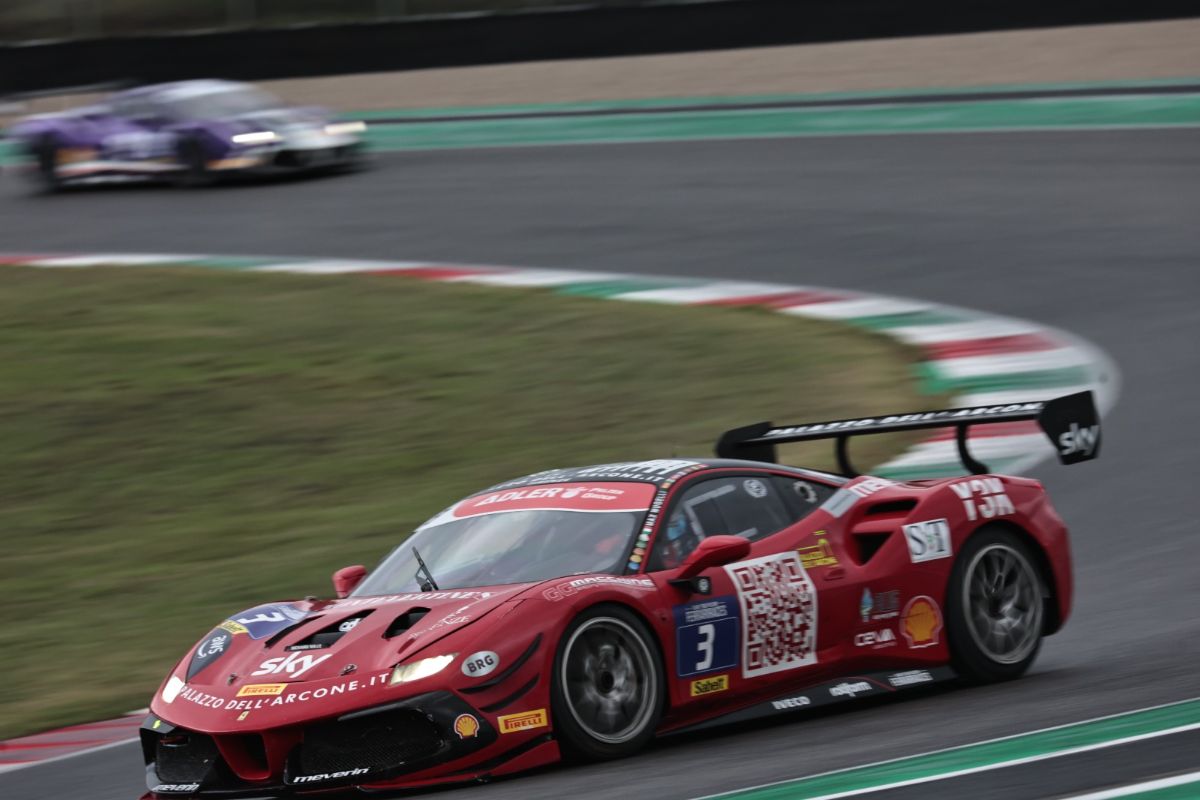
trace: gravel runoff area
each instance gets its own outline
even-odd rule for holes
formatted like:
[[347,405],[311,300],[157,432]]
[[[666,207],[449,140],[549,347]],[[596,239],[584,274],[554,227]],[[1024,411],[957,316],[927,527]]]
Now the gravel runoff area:
[[1199,18],[1173,21],[874,40],[601,59],[584,59],[439,69],[267,82],[265,86],[292,101],[325,105],[344,110],[535,103],[759,94],[881,90],[921,87],[963,87],[1043,82],[1108,81],[1132,79],[1187,78],[1200,77],[1200,22]]
[[[871,40],[600,59],[580,59],[268,81],[262,85],[294,103],[323,105],[342,111],[686,97],[987,86],[1030,83],[1200,77],[1200,18],[1170,21]],[[55,110],[90,101],[91,97],[72,94],[29,102],[19,113]]]

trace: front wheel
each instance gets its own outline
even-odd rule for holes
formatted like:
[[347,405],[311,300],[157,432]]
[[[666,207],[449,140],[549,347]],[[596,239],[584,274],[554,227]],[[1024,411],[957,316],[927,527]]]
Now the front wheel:
[[947,624],[953,665],[960,675],[969,682],[982,683],[1013,679],[1023,674],[1033,662],[1039,650],[1044,626],[1046,594],[1044,583],[1028,546],[1013,533],[1002,528],[990,527],[981,530],[968,539],[952,570],[947,598]]
[[214,175],[207,167],[208,159],[203,145],[198,139],[191,137],[185,137],[178,142],[176,154],[181,170],[177,177],[177,183],[183,186],[192,187],[209,186],[214,180]]
[[565,756],[589,760],[613,759],[629,755],[644,747],[653,737],[662,713],[664,690],[657,649],[650,632],[636,615],[621,606],[605,605],[589,609],[574,620],[561,639],[556,657],[552,701],[555,729]]

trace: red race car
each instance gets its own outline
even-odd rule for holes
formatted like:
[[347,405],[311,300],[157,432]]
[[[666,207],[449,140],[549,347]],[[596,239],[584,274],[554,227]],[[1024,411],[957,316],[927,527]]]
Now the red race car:
[[[426,522],[369,574],[359,565],[334,574],[338,599],[273,602],[234,615],[206,634],[170,674],[156,695],[141,731],[150,798],[188,796],[253,797],[344,789],[381,790],[484,779],[570,758],[603,759],[628,755],[661,735],[894,692],[956,676],[974,682],[1014,679],[1031,665],[1043,637],[1059,630],[1071,608],[1072,584],[1067,530],[1036,480],[990,474],[968,452],[967,428],[986,423],[1037,420],[1067,464],[1097,456],[1100,424],[1089,392],[1049,401],[780,427],[765,423],[725,433],[713,459],[668,459],[546,471],[496,486],[462,500]],[[933,427],[956,427],[960,456],[972,477],[902,482],[856,475],[847,456],[847,441],[858,434]],[[775,464],[775,443],[835,437],[842,475]]]

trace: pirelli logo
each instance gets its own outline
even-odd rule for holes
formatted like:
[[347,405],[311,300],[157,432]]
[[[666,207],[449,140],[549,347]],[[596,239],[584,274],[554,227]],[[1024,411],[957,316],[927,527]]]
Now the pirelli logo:
[[536,709],[538,710],[500,716],[496,719],[501,733],[512,733],[544,727],[548,725],[546,709]]
[[267,684],[250,684],[242,686],[237,693],[236,697],[276,696],[280,695],[287,687],[288,683],[269,683]]
[[726,691],[729,687],[729,675],[723,674],[707,678],[702,678],[691,682],[690,687],[690,695],[694,697]]

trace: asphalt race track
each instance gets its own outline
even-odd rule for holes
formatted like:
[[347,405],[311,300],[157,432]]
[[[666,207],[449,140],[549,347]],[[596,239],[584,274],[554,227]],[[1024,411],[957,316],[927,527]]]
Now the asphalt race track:
[[[435,795],[440,798],[612,798],[616,792],[648,798],[685,798],[1011,734],[1200,695],[1200,564],[1196,506],[1200,361],[1200,133],[1191,129],[828,138],[450,151],[381,156],[373,172],[314,180],[189,191],[163,188],[105,190],[36,198],[8,175],[0,183],[0,251],[159,251],[433,260],[747,278],[824,285],[913,296],[1043,321],[1079,333],[1108,351],[1123,373],[1121,400],[1106,424],[1103,457],[1096,463],[1036,470],[1073,531],[1078,585],[1075,614],[1023,681],[980,689],[932,690],[903,701],[844,705],[826,713],[670,741],[628,762],[563,769]],[[1177,735],[1072,760],[1058,759],[871,797],[1047,797],[1200,768],[1196,735]],[[128,745],[0,775],[0,795],[11,800],[131,800],[144,790],[137,746]]]

